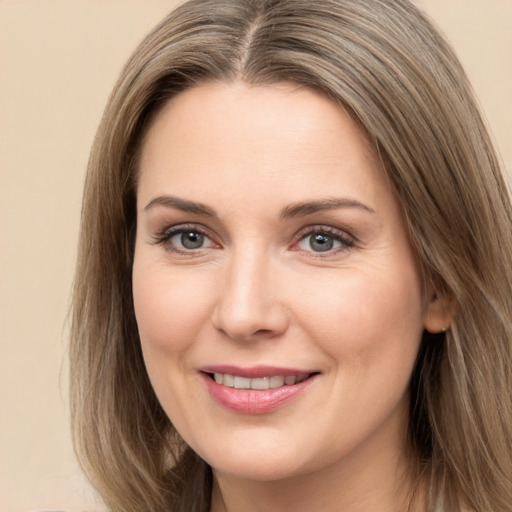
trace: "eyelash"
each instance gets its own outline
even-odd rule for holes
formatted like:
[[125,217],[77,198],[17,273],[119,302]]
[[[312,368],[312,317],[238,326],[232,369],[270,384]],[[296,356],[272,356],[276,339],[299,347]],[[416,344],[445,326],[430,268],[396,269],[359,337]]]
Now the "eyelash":
[[212,237],[207,230],[196,224],[184,224],[165,229],[158,233],[155,238],[155,244],[163,245],[167,251],[181,255],[192,256],[197,251],[193,249],[181,249],[170,243],[170,241],[174,236],[185,233],[196,233],[201,235],[213,242]]
[[[299,248],[295,249],[298,245],[313,235],[323,235],[339,243],[340,247],[328,250],[324,253],[320,251],[303,251],[309,253],[309,257],[316,258],[324,258],[348,250],[354,246],[354,239],[350,236],[342,231],[332,227],[323,225],[315,225],[302,229],[296,236],[296,241],[293,242],[291,250],[302,250]],[[155,237],[154,243],[164,246],[166,250],[176,254],[191,256],[200,250],[206,248],[200,247],[197,249],[182,249],[173,244],[169,243],[173,237],[187,232],[199,234],[210,240],[214,244],[216,244],[209,232],[209,231],[196,224],[185,224],[168,228],[158,233]]]
[[309,257],[316,258],[325,258],[348,250],[353,247],[355,242],[353,238],[346,233],[330,226],[320,225],[314,225],[303,229],[298,233],[296,243],[295,241],[292,247],[297,246],[308,238],[314,235],[322,235],[332,239],[335,241],[340,243],[340,247],[323,252],[319,251],[306,251],[309,255]]

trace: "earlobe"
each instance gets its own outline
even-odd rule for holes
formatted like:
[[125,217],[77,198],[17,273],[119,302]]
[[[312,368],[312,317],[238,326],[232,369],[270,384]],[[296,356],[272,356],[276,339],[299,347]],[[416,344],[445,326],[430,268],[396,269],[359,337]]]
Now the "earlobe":
[[426,306],[424,317],[424,329],[429,332],[434,334],[435,333],[445,332],[450,327],[455,315],[455,301],[449,292],[439,292],[431,291],[429,294],[429,300]]

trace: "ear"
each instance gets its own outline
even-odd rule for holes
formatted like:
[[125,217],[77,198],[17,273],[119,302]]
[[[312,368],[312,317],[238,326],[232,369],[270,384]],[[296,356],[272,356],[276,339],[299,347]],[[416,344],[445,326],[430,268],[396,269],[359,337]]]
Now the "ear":
[[428,294],[428,302],[427,302],[424,314],[424,329],[431,333],[438,333],[446,331],[450,326],[454,318],[456,309],[454,297],[447,291],[437,291],[430,287]]

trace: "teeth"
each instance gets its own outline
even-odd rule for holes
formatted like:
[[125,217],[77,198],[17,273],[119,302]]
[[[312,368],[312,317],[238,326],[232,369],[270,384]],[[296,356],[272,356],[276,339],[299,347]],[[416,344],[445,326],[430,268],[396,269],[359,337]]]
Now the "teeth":
[[234,379],[234,388],[239,389],[250,389],[251,387],[251,379],[237,376],[235,376]]
[[260,390],[269,388],[269,377],[264,377],[262,378],[254,378],[250,380],[250,385],[251,389],[255,389]]
[[269,387],[273,389],[274,388],[280,387],[284,385],[285,379],[283,376],[271,376],[269,380]]
[[214,373],[214,379],[216,383],[229,387],[240,389],[251,389],[258,390],[273,389],[287,385],[293,385],[302,382],[308,378],[308,374],[297,376],[275,376],[256,378],[248,378],[226,374]]

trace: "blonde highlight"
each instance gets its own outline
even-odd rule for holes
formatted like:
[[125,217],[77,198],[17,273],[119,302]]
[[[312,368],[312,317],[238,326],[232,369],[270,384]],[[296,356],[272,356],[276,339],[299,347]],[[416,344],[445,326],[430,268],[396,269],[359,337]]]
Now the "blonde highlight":
[[108,102],[91,152],[84,194],[79,253],[74,291],[70,358],[73,438],[81,465],[111,511],[207,511],[210,505],[211,469],[183,443],[157,401],[144,367],[131,296],[131,275],[136,217],[135,204],[138,150],[152,118],[170,98],[203,82],[240,80],[255,86],[289,81],[322,92],[348,112],[361,125],[379,153],[390,183],[400,203],[426,282],[432,283],[439,294],[450,294],[457,308],[450,330],[437,336],[425,333],[411,385],[410,435],[415,477],[428,482],[428,511],[461,510],[465,506],[479,512],[509,512],[512,501],[512,272],[509,262],[512,251],[512,207],[500,164],[464,72],[452,50],[422,12],[407,0],[192,0],[177,8],[148,35],[128,61]]

